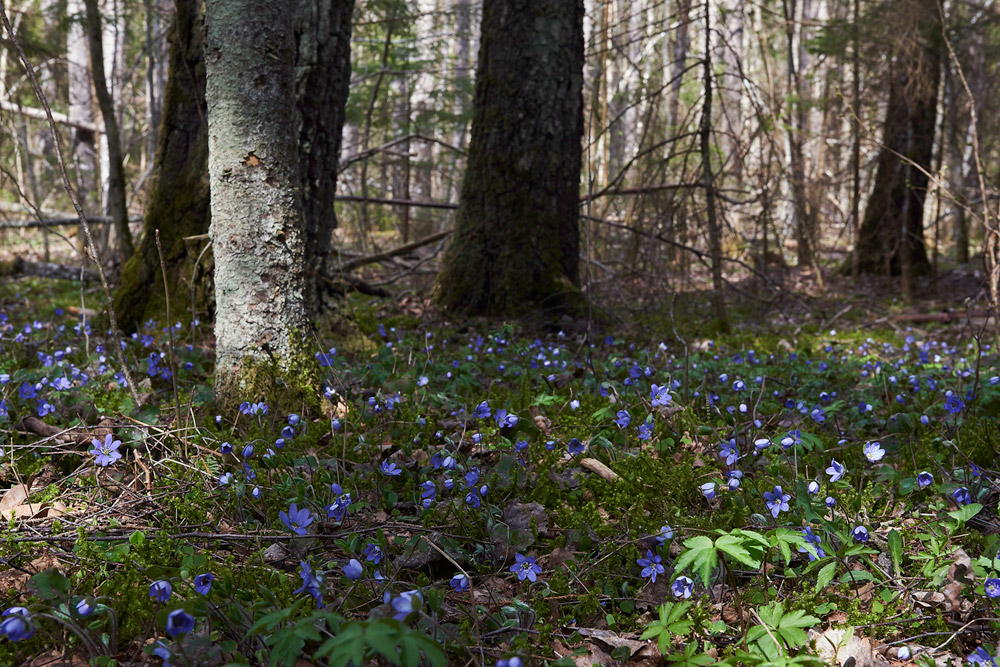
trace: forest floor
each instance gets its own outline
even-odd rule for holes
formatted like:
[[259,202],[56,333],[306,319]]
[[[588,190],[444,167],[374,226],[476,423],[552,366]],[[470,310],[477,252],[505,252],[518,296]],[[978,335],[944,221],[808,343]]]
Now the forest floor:
[[251,397],[232,415],[212,410],[212,326],[187,322],[173,328],[174,356],[162,321],[124,341],[142,402],[133,404],[104,333],[81,321],[79,283],[26,277],[0,282],[0,510],[7,521],[0,551],[0,591],[4,596],[0,664],[310,664],[695,665],[946,664],[995,655],[1000,577],[997,461],[1000,369],[974,269],[953,269],[931,284],[919,284],[915,308],[894,301],[890,284],[872,280],[852,292],[843,278],[788,272],[778,292],[747,281],[736,285],[728,334],[709,319],[706,293],[671,291],[639,274],[608,289],[594,319],[516,324],[481,320],[449,322],[423,300],[349,300],[360,327],[379,347],[367,357],[348,358],[330,340],[317,347],[316,404],[290,407],[280,396]]

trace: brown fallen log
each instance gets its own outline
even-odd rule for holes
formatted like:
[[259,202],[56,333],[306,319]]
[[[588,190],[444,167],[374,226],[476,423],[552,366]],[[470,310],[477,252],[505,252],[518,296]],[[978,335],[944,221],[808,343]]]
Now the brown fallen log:
[[953,312],[931,313],[904,313],[894,316],[893,320],[897,322],[910,322],[914,323],[931,322],[947,322],[968,319],[966,318],[979,319],[989,317],[988,311],[973,311],[971,312]]
[[10,262],[0,264],[0,275],[9,276],[24,275],[66,280],[81,280],[81,274],[84,281],[96,281],[98,277],[97,272],[91,269],[83,269],[82,274],[80,267],[69,266],[46,262],[33,262],[19,257]]

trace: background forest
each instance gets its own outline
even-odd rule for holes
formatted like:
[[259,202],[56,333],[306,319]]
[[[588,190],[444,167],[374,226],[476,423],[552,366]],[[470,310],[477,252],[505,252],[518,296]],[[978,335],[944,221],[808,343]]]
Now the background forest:
[[987,0],[0,0],[0,515],[0,664],[331,665],[899,665],[996,664],[1000,570],[998,455],[1000,275],[999,7]]

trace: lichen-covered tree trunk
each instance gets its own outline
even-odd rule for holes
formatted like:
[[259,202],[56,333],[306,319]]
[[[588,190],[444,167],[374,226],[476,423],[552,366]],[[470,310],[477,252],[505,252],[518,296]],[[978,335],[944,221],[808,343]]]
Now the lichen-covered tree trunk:
[[186,243],[183,238],[207,233],[210,223],[207,132],[205,99],[204,24],[203,5],[197,0],[175,0],[176,11],[170,41],[167,85],[164,90],[161,125],[153,170],[152,187],[144,218],[142,239],[137,251],[125,265],[116,295],[115,307],[120,325],[127,331],[137,329],[144,320],[151,318],[162,322],[165,315],[164,288],[155,241],[155,229],[160,231],[174,320],[188,320],[191,316],[193,292],[196,317],[206,309],[210,298],[211,252],[204,257],[200,266],[195,265],[204,243]]
[[484,2],[470,147],[454,232],[439,277],[437,298],[448,309],[473,313],[516,314],[533,306],[544,308],[564,306],[576,302],[579,246],[578,208],[582,129],[583,27],[583,0],[488,0]]
[[306,264],[311,272],[307,299],[315,316],[326,302],[328,306],[337,299],[323,301],[323,295],[330,295],[326,282],[320,277],[331,273],[331,235],[337,224],[334,205],[340,148],[350,79],[350,41],[354,0],[299,0],[294,22],[296,44],[295,74],[299,164],[306,235]]
[[124,262],[133,254],[134,246],[128,226],[128,214],[126,202],[125,180],[121,142],[114,99],[108,87],[108,79],[105,72],[104,49],[102,42],[102,21],[98,0],[84,0],[86,8],[86,21],[94,88],[104,123],[103,144],[106,148],[108,161],[106,210],[112,220],[118,239],[118,249]]
[[210,233],[215,257],[216,331],[215,390],[224,405],[244,396],[255,398],[284,381],[288,387],[298,386],[298,373],[304,369],[309,325],[307,257],[296,134],[295,89],[296,42],[293,27],[293,13],[282,3],[271,0],[207,0],[206,5],[206,88],[212,221]]
[[930,268],[923,235],[923,206],[928,182],[936,128],[936,112],[941,64],[940,22],[936,0],[913,0],[900,12],[907,21],[913,21],[916,29],[900,31],[912,37],[896,48],[889,76],[889,95],[881,150],[878,157],[873,191],[868,201],[858,239],[859,268],[864,272],[897,275],[905,270],[912,275],[926,273]]
[[[67,31],[67,46],[68,114],[69,120],[94,125],[93,105],[90,81],[87,39],[83,24],[85,20],[85,10],[82,0],[68,0],[66,11],[70,19]],[[90,214],[97,212],[96,197],[97,160],[95,132],[77,127],[72,128],[72,146],[73,162],[75,166],[77,194],[85,211]],[[81,252],[85,244],[82,227],[79,231],[79,245]]]

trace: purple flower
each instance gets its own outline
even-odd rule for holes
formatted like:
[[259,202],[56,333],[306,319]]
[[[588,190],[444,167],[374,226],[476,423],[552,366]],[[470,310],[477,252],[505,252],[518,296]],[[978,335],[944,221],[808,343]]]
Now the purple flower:
[[959,504],[972,504],[972,497],[967,487],[960,487],[952,493],[952,498]]
[[834,498],[831,496],[827,496],[824,501],[825,505],[829,508],[831,509],[836,506],[836,502]]
[[402,593],[391,601],[392,606],[395,611],[394,617],[396,620],[403,621],[412,613],[417,612],[421,609],[423,600],[419,590],[412,590],[407,592]]
[[826,555],[821,546],[821,538],[812,531],[811,527],[807,526],[802,531],[805,540],[808,544],[812,544],[815,548],[816,554],[815,556],[806,549],[802,547],[797,548],[799,552],[807,554],[810,562],[816,560],[817,558],[824,558]]
[[502,408],[497,411],[495,419],[500,428],[512,428],[518,424],[519,418],[515,415],[510,413],[505,409]]
[[764,492],[765,505],[771,513],[773,518],[777,518],[780,512],[789,510],[788,502],[792,496],[788,494],[784,494],[781,486],[775,486],[772,492]]
[[701,492],[706,498],[710,500],[716,497],[716,482],[706,482],[700,486]]
[[515,656],[506,659],[502,659],[497,661],[495,667],[523,667],[523,662],[520,657]]
[[952,414],[958,414],[964,409],[965,405],[963,401],[955,394],[949,394],[946,398],[944,406],[945,410]]
[[872,463],[880,461],[885,456],[885,451],[878,441],[869,441],[864,445],[863,450],[865,457]]
[[449,583],[450,587],[457,592],[463,592],[469,588],[469,581],[465,574],[459,573],[453,576]]
[[967,662],[970,664],[991,666],[992,667],[998,667],[993,657],[991,657],[987,651],[981,647],[978,647],[975,652],[967,656]]
[[193,581],[195,589],[198,593],[204,596],[208,596],[214,581],[214,576],[210,573],[204,573],[195,577]]
[[379,468],[383,475],[387,476],[392,477],[400,475],[402,471],[394,462],[382,461]]
[[351,580],[357,580],[363,575],[364,569],[363,565],[356,559],[352,558],[342,569],[346,577]]
[[510,566],[509,571],[517,574],[519,581],[522,581],[526,578],[533,582],[537,581],[537,574],[542,573],[542,568],[535,563],[535,558],[517,553],[515,557],[515,564]]
[[322,591],[321,587],[322,581],[318,573],[314,573],[308,562],[304,561],[300,561],[300,576],[303,581],[303,585],[298,589],[293,592],[293,594],[298,594],[302,592],[306,592],[310,594],[316,602],[317,608],[322,607]]
[[838,462],[834,459],[831,460],[831,465],[825,470],[826,474],[830,475],[830,482],[833,483],[840,480],[846,472],[846,467]]
[[810,495],[814,495],[818,493],[820,489],[819,483],[816,480],[810,481],[807,487],[807,491]]
[[615,424],[616,424],[623,429],[629,426],[631,422],[631,416],[625,409],[617,411],[616,416]]
[[363,551],[367,561],[373,562],[375,564],[379,564],[385,556],[379,546],[373,543],[368,543]]
[[158,580],[149,585],[149,594],[151,598],[160,603],[166,603],[172,595],[172,586],[167,580]]
[[572,438],[567,445],[569,454],[571,457],[584,452],[585,446],[580,440],[576,438]]
[[868,541],[869,537],[869,532],[866,527],[860,525],[855,527],[852,531],[852,536],[855,541],[860,543],[864,543]]
[[994,578],[987,578],[984,584],[984,590],[987,597],[992,598],[1000,597],[1000,578]]
[[675,579],[671,586],[671,591],[675,597],[685,599],[690,598],[693,592],[693,580],[685,576],[680,576]]
[[652,434],[653,428],[652,422],[647,420],[638,426],[638,431],[637,438],[641,440],[649,439]]
[[485,400],[478,404],[474,411],[474,416],[479,419],[484,419],[489,417],[491,413],[490,405]]
[[288,513],[281,511],[279,513],[279,518],[288,529],[299,535],[305,535],[307,526],[313,522],[313,518],[307,508],[298,509],[296,503],[292,503],[289,508]]
[[661,546],[668,540],[672,539],[674,532],[672,528],[668,525],[665,525],[660,528],[659,532],[654,537],[658,545]]
[[919,488],[924,488],[928,486],[933,483],[933,475],[926,471],[921,471],[917,476],[917,482]]
[[654,554],[651,550],[647,550],[646,558],[641,558],[636,561],[639,566],[643,568],[641,572],[641,577],[649,577],[654,584],[658,574],[663,574],[665,570],[662,564],[662,560],[661,556]]
[[34,629],[29,622],[30,616],[26,608],[18,606],[14,606],[4,611],[0,623],[0,635],[4,635],[10,640],[14,642],[30,639],[34,634]]
[[168,615],[165,628],[166,633],[170,636],[173,637],[190,632],[194,627],[195,619],[181,608],[173,611]]
[[735,439],[731,439],[730,441],[722,443],[720,446],[719,456],[725,460],[726,465],[734,465],[738,460],[740,456],[738,447],[736,446]]
[[122,454],[117,449],[122,444],[121,441],[114,439],[112,434],[107,434],[103,443],[96,439],[92,440],[93,448],[89,453],[95,456],[95,463],[105,467],[122,458]]
[[92,598],[85,598],[78,600],[75,606],[76,612],[82,617],[88,617],[97,609]]

